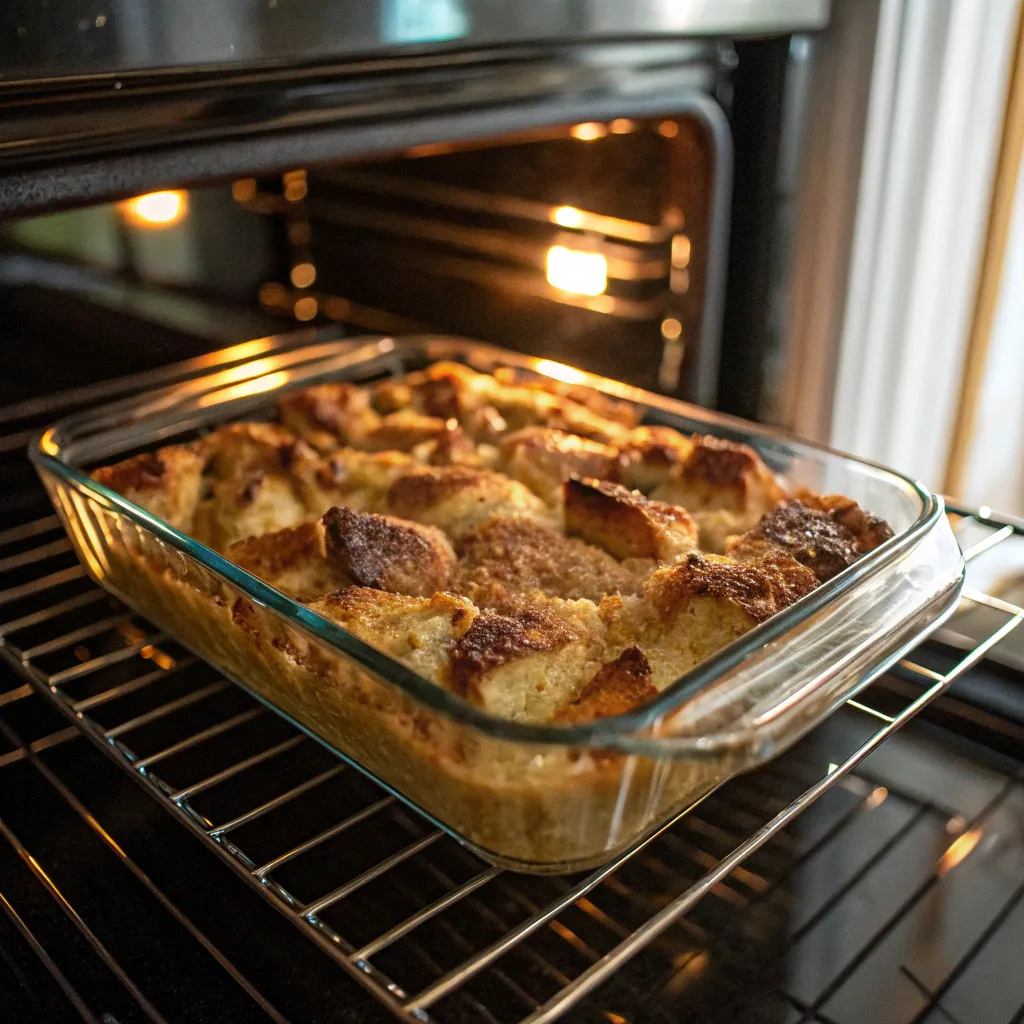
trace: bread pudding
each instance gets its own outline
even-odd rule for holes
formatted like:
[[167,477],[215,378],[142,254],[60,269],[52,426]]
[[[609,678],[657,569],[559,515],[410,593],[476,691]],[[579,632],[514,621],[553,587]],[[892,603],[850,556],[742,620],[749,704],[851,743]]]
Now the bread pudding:
[[[586,388],[480,373],[458,363],[437,363],[422,371],[372,385],[322,384],[280,399],[275,422],[233,423],[186,444],[161,448],[94,471],[95,479],[449,694],[488,714],[519,723],[569,728],[640,710],[692,668],[837,574],[893,534],[885,523],[843,496],[787,492],[752,448],[726,440],[640,424],[642,409]],[[135,594],[145,586],[160,614],[214,661],[500,860],[531,866],[599,861],[653,806],[670,811],[722,778],[692,768],[686,782],[653,776],[652,762],[584,747],[550,748],[542,772],[528,772],[522,746],[496,753],[357,664],[327,656],[323,644],[222,581],[190,586],[162,551],[126,541]],[[625,762],[652,787],[646,808],[615,808]],[[579,803],[582,789],[603,799]]]

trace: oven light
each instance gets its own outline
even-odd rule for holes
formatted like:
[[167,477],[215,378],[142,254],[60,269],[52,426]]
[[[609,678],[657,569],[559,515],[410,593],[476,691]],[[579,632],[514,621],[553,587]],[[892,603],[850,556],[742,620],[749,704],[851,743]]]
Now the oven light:
[[607,285],[607,261],[603,254],[570,249],[563,246],[557,245],[550,248],[547,255],[547,281],[554,287],[564,291],[582,295],[595,296],[603,293]]
[[139,196],[121,203],[121,209],[126,219],[135,226],[150,229],[161,229],[178,225],[188,213],[188,199],[186,191],[160,191]]
[[583,221],[583,213],[578,209],[571,206],[562,206],[557,208],[553,211],[552,218],[558,225],[568,228],[575,228],[580,227]]
[[592,141],[607,135],[608,129],[606,125],[595,122],[587,122],[578,124],[572,127],[571,132],[572,136],[577,139],[583,141]]

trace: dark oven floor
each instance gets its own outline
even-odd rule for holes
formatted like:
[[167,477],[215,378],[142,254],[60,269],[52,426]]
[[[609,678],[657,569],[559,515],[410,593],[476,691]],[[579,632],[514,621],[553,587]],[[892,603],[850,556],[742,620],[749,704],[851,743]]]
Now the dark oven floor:
[[[0,478],[7,486],[0,514],[0,776],[0,1020],[371,1021],[394,1019],[382,1002],[397,1006],[430,992],[414,1019],[441,1021],[715,1022],[1001,1024],[1024,1021],[1020,939],[1024,931],[1024,785],[1021,675],[981,659],[967,671],[964,652],[934,642],[815,730],[783,758],[725,786],[608,873],[552,878],[518,876],[490,868],[349,766],[345,766],[99,591],[84,575],[20,452],[40,410],[32,410],[0,439]],[[890,738],[682,913],[679,898],[772,817],[843,762],[931,684],[956,674],[954,689]],[[288,898],[307,906],[325,892],[333,898],[311,921],[288,911]],[[586,983],[609,957],[622,959],[618,971],[591,988]],[[998,715],[972,694],[999,692],[1008,711]],[[1024,613],[989,602],[1010,631]],[[77,715],[92,732],[89,739],[68,719]]]

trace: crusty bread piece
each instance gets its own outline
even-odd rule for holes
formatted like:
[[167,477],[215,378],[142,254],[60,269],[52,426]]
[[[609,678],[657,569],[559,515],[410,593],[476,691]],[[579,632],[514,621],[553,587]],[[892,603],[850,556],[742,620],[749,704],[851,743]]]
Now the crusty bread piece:
[[362,510],[383,512],[386,507],[386,493],[395,479],[412,468],[416,463],[409,454],[397,452],[370,453],[350,448],[341,448],[314,462],[303,461],[292,470],[304,503],[310,514],[321,515],[331,507],[346,506]]
[[697,547],[697,527],[684,508],[645,498],[641,493],[607,481],[570,479],[564,485],[564,517],[566,534],[580,537],[619,558],[648,558],[670,564]]
[[558,709],[550,720],[554,723],[567,724],[579,724],[628,712],[644,705],[657,696],[658,692],[651,682],[651,666],[639,648],[634,646],[626,649],[615,659],[603,665],[572,702]]
[[891,535],[891,529],[884,522],[864,513],[855,502],[830,496],[824,497],[810,496],[812,500],[826,507],[810,507],[799,499],[783,502],[762,517],[751,531],[727,541],[728,555],[739,560],[759,559],[765,550],[772,548],[785,552],[813,571],[821,583],[829,580]]
[[384,414],[406,409],[445,419],[456,417],[477,440],[493,441],[505,434],[530,426],[551,426],[595,441],[614,444],[628,436],[630,427],[567,397],[537,387],[503,382],[489,375],[479,373],[457,363],[440,362],[420,372],[409,374],[399,382],[386,382],[376,387],[373,398],[376,408]]
[[346,445],[357,445],[378,425],[380,417],[370,406],[370,395],[366,389],[347,382],[337,382],[313,386],[280,399],[277,406],[283,424],[317,450],[325,453]]
[[523,596],[536,592],[569,600],[585,598],[597,603],[608,594],[638,592],[643,580],[656,566],[651,559],[632,559],[621,562],[605,551],[577,538],[567,537],[552,526],[531,518],[515,516],[499,516],[488,521],[461,542],[458,566],[450,585],[453,590],[468,597],[480,606],[501,609],[522,605]]
[[368,643],[442,686],[449,685],[453,647],[468,631],[479,614],[471,603],[454,595],[441,592],[427,597],[409,597],[361,587],[352,587],[322,597],[310,603],[311,609],[348,630]]
[[584,681],[598,670],[604,650],[604,625],[593,602],[535,598],[526,609],[504,613],[481,611],[451,651],[450,684],[454,692],[493,713],[517,721],[545,721],[577,696]]
[[620,424],[628,428],[636,427],[643,415],[644,408],[634,403],[618,399],[583,385],[569,383],[546,376],[524,380],[515,369],[500,366],[493,373],[495,380],[504,385],[516,385],[566,398],[603,418]]
[[447,537],[438,528],[392,517],[340,507],[329,510],[322,518],[325,537],[325,558],[354,584],[423,598],[446,588],[455,563],[455,554]]
[[529,515],[541,519],[550,519],[551,515],[542,501],[522,484],[499,473],[467,466],[415,467],[396,478],[387,492],[386,507],[392,514],[442,528],[454,541],[467,536],[487,520],[499,515]]
[[640,426],[631,431],[627,439],[620,447],[620,481],[631,489],[636,489],[648,494],[660,485],[679,476],[684,463],[693,451],[693,445],[689,438],[670,427],[662,426]]
[[660,691],[691,669],[763,621],[814,589],[818,582],[812,571],[780,551],[767,551],[758,559],[740,563],[727,557],[692,553],[675,565],[658,570],[647,579],[640,597],[609,597],[601,604],[601,614],[607,623],[609,649],[636,646],[645,654],[652,668],[651,683]]
[[781,486],[751,447],[712,436],[694,435],[691,439],[692,449],[680,465],[678,471],[654,489],[651,498],[685,507],[700,526],[700,547],[715,554],[724,552],[728,537],[748,530],[784,496]]
[[875,548],[893,536],[893,530],[884,520],[865,511],[852,499],[842,495],[819,495],[807,490],[800,490],[794,497],[809,507],[826,512],[832,519],[850,532],[859,553],[865,553]]
[[323,527],[318,519],[312,519],[293,527],[247,538],[228,547],[225,552],[226,557],[241,567],[287,595],[301,601],[307,601],[350,585],[353,581],[333,562],[326,558]]
[[197,445],[175,445],[132,457],[112,465],[95,470],[92,474],[93,479],[183,532],[190,533],[196,508],[200,498],[205,458]]
[[435,441],[452,431],[459,430],[456,420],[425,415],[409,409],[404,409],[383,416],[378,425],[364,436],[361,447],[369,451],[410,451],[418,445],[431,441]]
[[499,469],[525,484],[550,506],[560,501],[563,482],[573,476],[613,480],[618,476],[618,452],[615,448],[571,434],[545,427],[527,427],[510,435],[501,443],[499,454]]

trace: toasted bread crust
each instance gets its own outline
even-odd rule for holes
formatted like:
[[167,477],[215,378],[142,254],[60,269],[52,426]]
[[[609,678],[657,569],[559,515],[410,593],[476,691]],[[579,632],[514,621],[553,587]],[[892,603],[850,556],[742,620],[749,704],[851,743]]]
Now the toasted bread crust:
[[295,394],[284,397],[277,404],[282,423],[320,452],[328,452],[340,446],[356,444],[379,424],[379,416],[370,408],[370,397],[365,389],[346,382],[338,382],[313,386]]
[[818,580],[809,569],[782,552],[771,550],[755,561],[741,563],[721,556],[690,554],[679,565],[654,573],[648,584],[646,595],[656,609],[666,618],[695,598],[700,597],[718,599],[732,604],[743,610],[755,623],[764,621],[810,592],[817,586]]
[[661,561],[672,561],[697,547],[697,528],[689,514],[681,507],[647,499],[641,493],[607,481],[571,479],[564,484],[564,510],[566,531],[602,548],[618,558],[649,558]]
[[577,699],[562,708],[553,716],[552,722],[562,724],[579,724],[628,712],[644,705],[657,696],[658,691],[651,682],[651,666],[639,648],[634,646],[626,649],[613,661],[606,663],[585,686]]
[[392,517],[336,506],[322,517],[325,539],[326,558],[356,585],[421,597],[446,589],[455,561],[455,554],[446,536],[439,529]]

